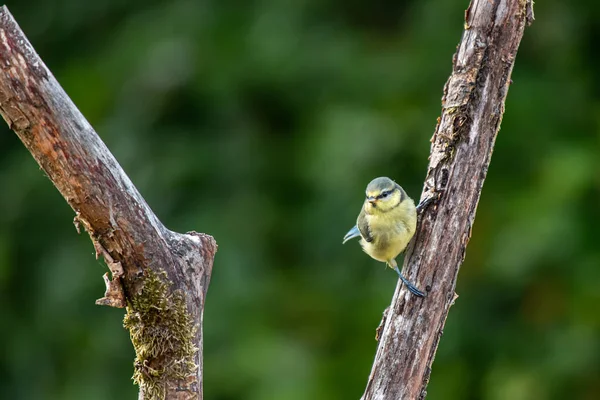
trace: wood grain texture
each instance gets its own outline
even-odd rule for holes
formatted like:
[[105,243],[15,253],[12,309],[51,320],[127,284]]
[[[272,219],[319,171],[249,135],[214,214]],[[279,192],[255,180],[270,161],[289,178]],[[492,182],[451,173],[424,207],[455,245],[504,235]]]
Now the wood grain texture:
[[449,310],[456,298],[455,289],[458,272],[464,258],[481,192],[504,111],[506,97],[517,51],[526,25],[534,19],[531,0],[473,0],[465,13],[465,30],[453,59],[453,71],[445,86],[442,101],[442,113],[431,141],[430,161],[421,200],[436,198],[435,202],[423,211],[414,239],[406,254],[404,268],[405,276],[420,288],[427,288],[429,294],[424,299],[413,296],[398,283],[389,311],[385,314],[377,352],[362,400],[424,399],[433,361]]
[[[76,213],[75,222],[85,228],[93,241],[97,254],[104,256],[113,278],[106,278],[107,293],[98,303],[116,306],[127,306],[127,314],[143,334],[154,327],[143,325],[144,317],[134,304],[143,304],[144,289],[148,276],[159,277],[165,285],[162,308],[154,317],[160,319],[167,315],[176,315],[185,326],[178,339],[189,333],[194,342],[181,346],[173,341],[181,349],[169,352],[153,346],[136,365],[142,378],[150,376],[150,372],[165,371],[180,362],[175,374],[166,374],[152,381],[153,387],[140,383],[140,399],[163,397],[170,399],[202,399],[202,315],[217,245],[211,236],[194,232],[179,234],[166,229],[155,215],[97,134],[72,102],[34,50],[6,7],[0,9],[0,113]],[[185,369],[181,367],[182,354],[189,355]],[[185,304],[183,314],[177,315],[179,304]],[[162,332],[168,339],[179,332]]]

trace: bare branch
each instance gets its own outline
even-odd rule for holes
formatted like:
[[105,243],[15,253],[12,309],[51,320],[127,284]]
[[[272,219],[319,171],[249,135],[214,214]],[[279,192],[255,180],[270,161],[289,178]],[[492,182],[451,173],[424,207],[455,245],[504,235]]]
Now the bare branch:
[[166,229],[155,215],[99,137],[75,106],[34,50],[6,7],[1,7],[0,15],[0,112],[75,212],[77,230],[81,224],[90,235],[98,256],[104,256],[113,278],[106,277],[107,293],[98,303],[116,306],[128,305],[124,324],[130,331],[137,356],[134,378],[140,386],[140,399],[166,398],[171,399],[202,399],[202,315],[216,247],[212,237],[194,232],[179,234]]
[[445,86],[442,102],[442,112],[432,139],[430,162],[421,199],[438,198],[436,202],[424,208],[414,241],[407,253],[404,268],[407,277],[419,287],[429,288],[428,296],[424,298],[413,296],[398,285],[381,334],[378,348],[363,400],[423,399],[426,395],[426,388],[435,354],[449,310],[456,298],[455,290],[457,275],[464,258],[481,192],[504,111],[504,104],[517,51],[526,25],[533,20],[532,0],[473,0],[465,13],[465,29],[453,61],[453,72]]

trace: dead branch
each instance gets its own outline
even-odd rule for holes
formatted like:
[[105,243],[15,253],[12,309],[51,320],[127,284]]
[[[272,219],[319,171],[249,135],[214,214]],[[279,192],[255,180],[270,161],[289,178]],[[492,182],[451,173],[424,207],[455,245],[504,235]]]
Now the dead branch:
[[217,245],[211,236],[194,232],[179,234],[166,229],[150,208],[97,134],[72,102],[32,47],[6,7],[1,7],[0,15],[0,113],[76,213],[75,222],[77,229],[81,224],[90,235],[98,256],[104,257],[112,276],[105,276],[106,294],[96,303],[120,307],[126,306],[125,326],[129,329],[136,354],[134,379],[140,386],[140,399],[202,399],[202,315]]
[[533,20],[532,0],[473,0],[465,13],[464,33],[453,60],[453,71],[445,86],[442,101],[442,113],[431,141],[430,161],[421,200],[438,199],[422,213],[415,237],[405,259],[404,270],[408,279],[419,287],[428,289],[428,296],[420,299],[397,286],[383,329],[363,400],[423,399],[426,395],[426,389],[436,351],[450,307],[456,299],[455,288],[459,268],[464,259],[479,199],[504,111],[506,97],[517,51],[526,25]]

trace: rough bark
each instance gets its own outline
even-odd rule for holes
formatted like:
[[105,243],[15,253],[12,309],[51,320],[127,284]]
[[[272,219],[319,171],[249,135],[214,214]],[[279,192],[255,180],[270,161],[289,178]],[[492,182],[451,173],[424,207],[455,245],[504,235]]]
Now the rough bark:
[[504,111],[506,97],[517,50],[525,28],[533,19],[532,0],[473,0],[465,13],[464,33],[453,59],[453,72],[445,86],[442,101],[442,113],[432,138],[430,160],[421,200],[435,199],[434,203],[423,210],[415,237],[405,257],[404,271],[409,280],[428,291],[427,297],[421,298],[412,295],[398,283],[390,308],[384,315],[378,348],[363,400],[424,399],[435,354],[450,307],[456,298],[455,289],[459,268],[464,259],[479,199]]
[[104,256],[112,276],[104,275],[107,287],[105,296],[97,303],[120,307],[126,306],[125,326],[129,329],[136,352],[134,380],[140,385],[140,399],[202,399],[202,317],[216,246],[211,236],[194,232],[179,234],[166,229],[155,215],[99,137],[75,106],[37,54],[7,9],[2,6],[0,13],[0,112],[10,127],[18,136],[75,212],[75,225],[84,227],[92,239],[97,255]]

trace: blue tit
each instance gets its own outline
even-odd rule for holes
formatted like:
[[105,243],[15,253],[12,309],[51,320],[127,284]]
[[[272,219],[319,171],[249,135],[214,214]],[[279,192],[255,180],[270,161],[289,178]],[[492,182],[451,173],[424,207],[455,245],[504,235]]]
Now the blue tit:
[[396,271],[402,281],[410,292],[419,297],[424,297],[424,293],[418,289],[401,274],[395,259],[407,246],[416,231],[417,217],[417,209],[413,201],[406,193],[401,186],[389,178],[385,177],[378,177],[370,182],[366,189],[366,199],[357,220],[356,224],[344,237],[343,243],[355,237],[360,237],[360,243],[364,251],[374,259],[383,262]]

